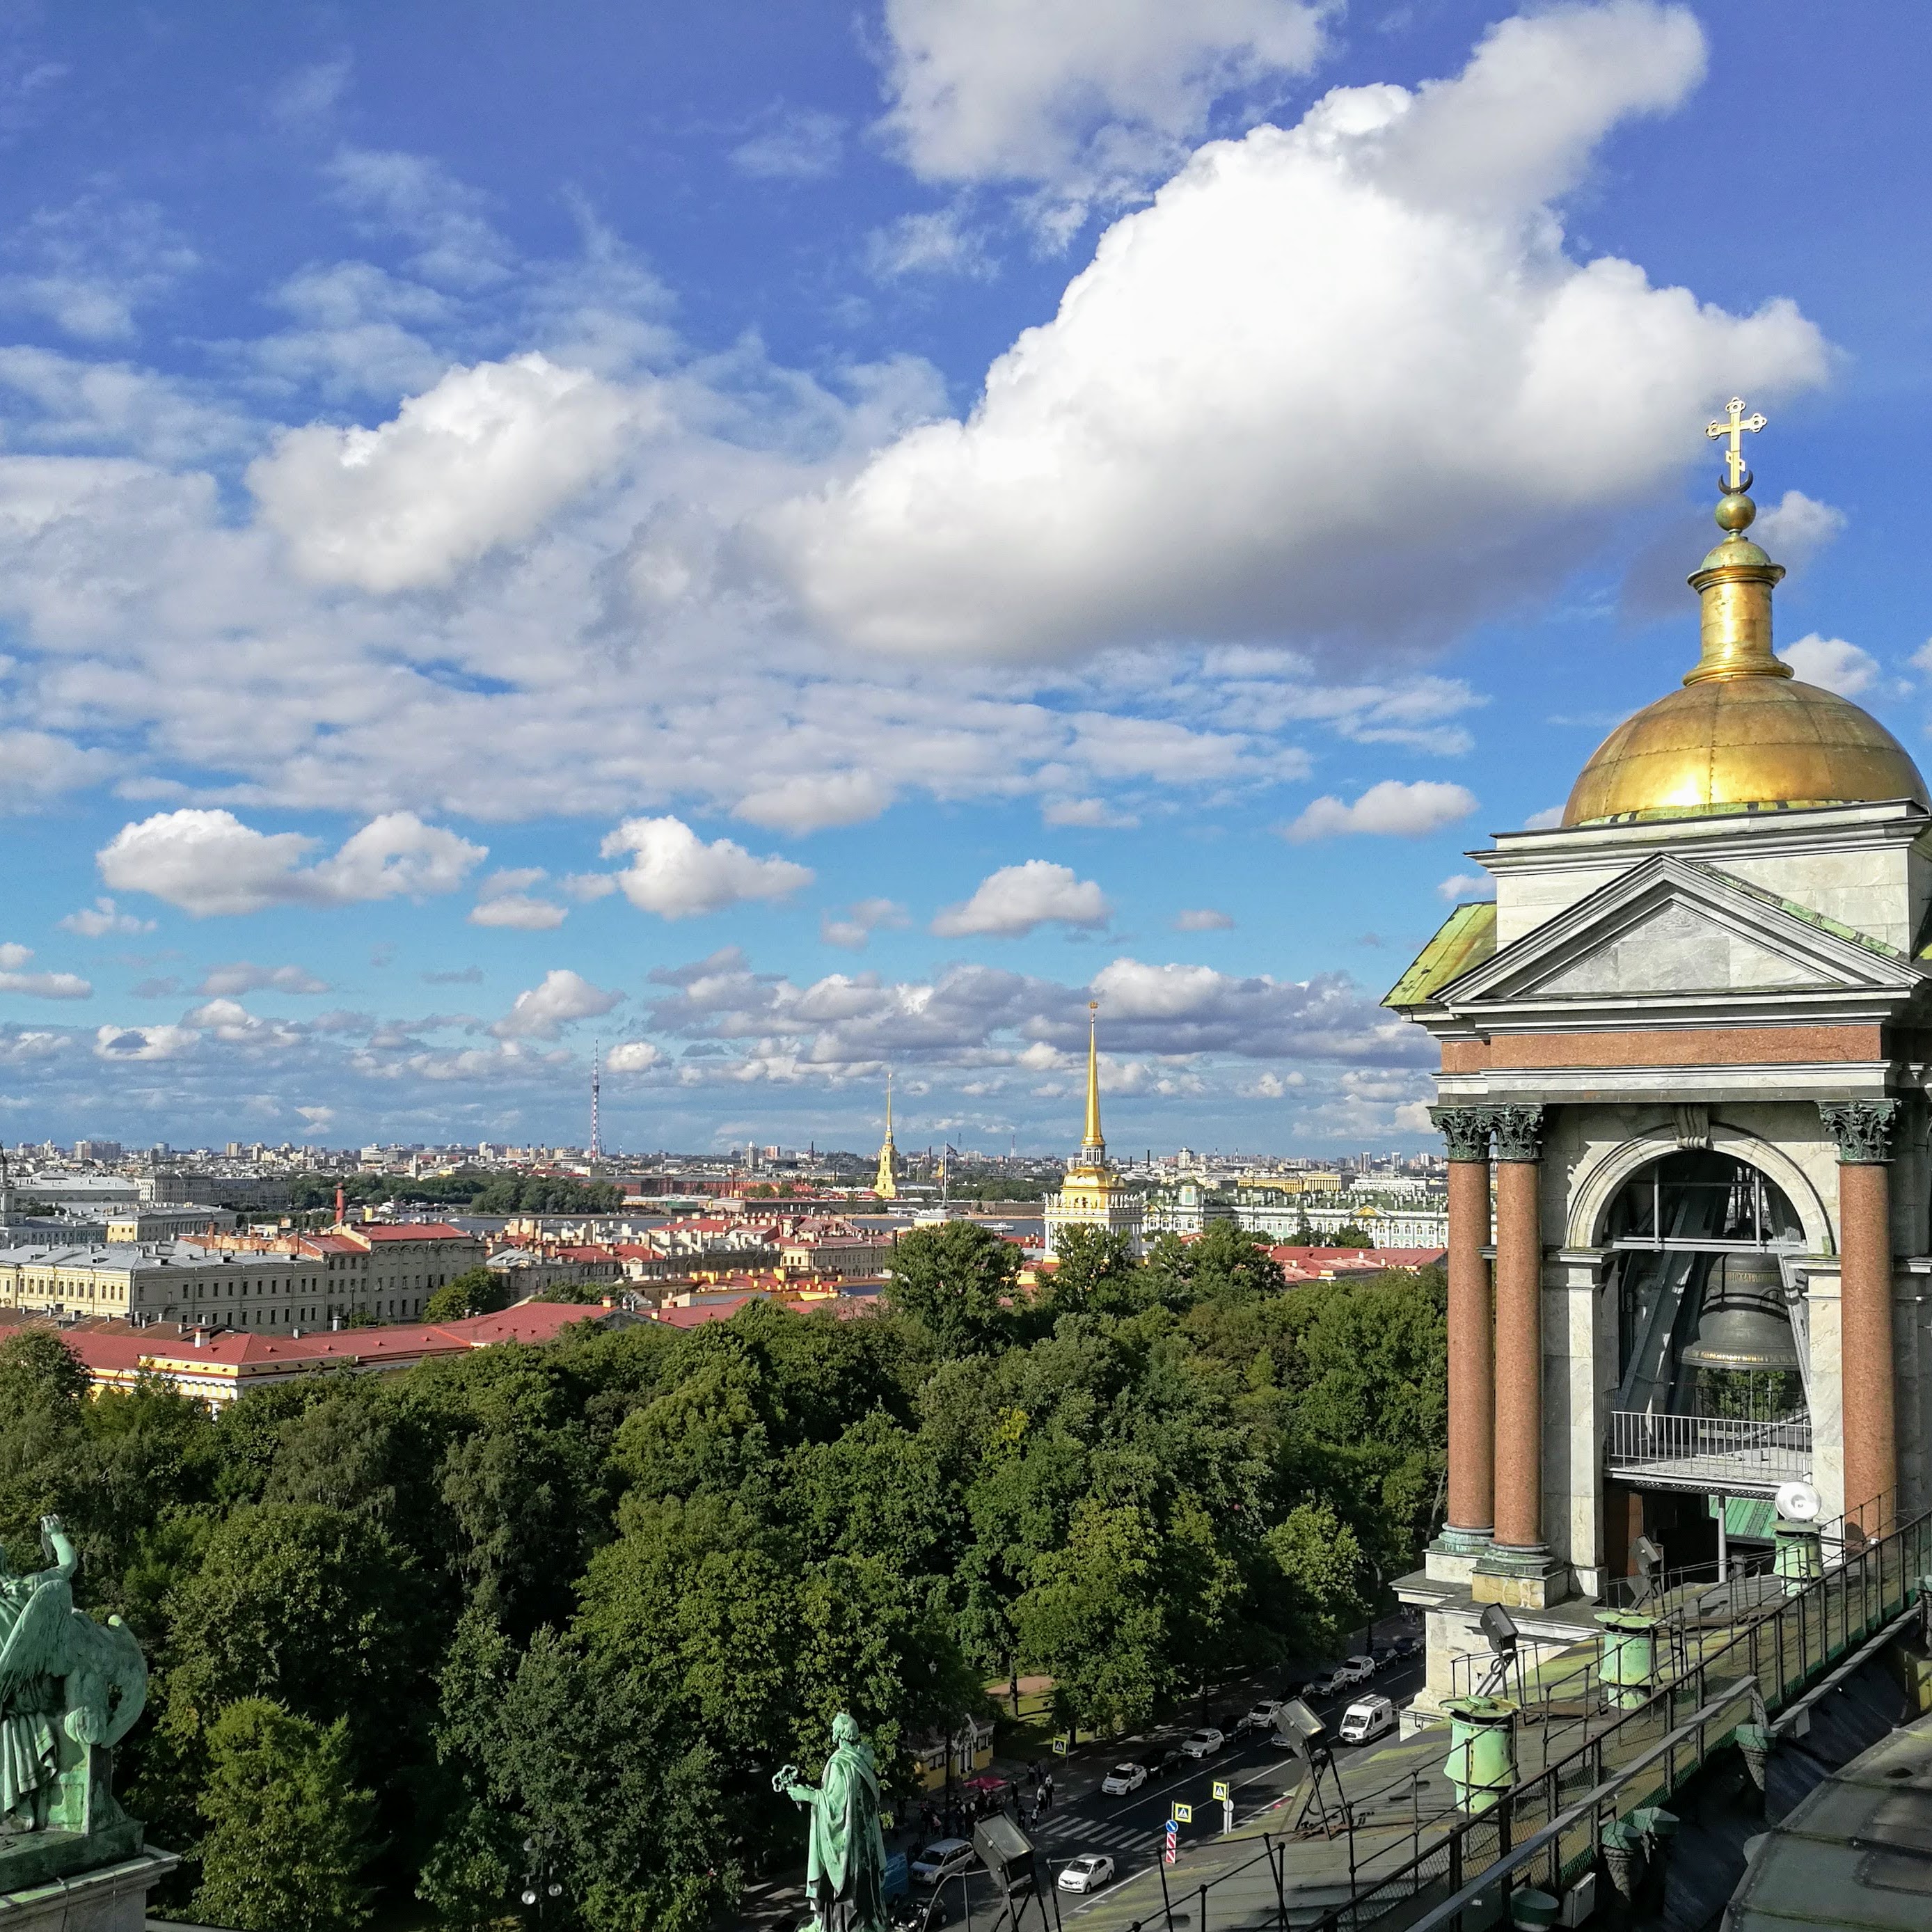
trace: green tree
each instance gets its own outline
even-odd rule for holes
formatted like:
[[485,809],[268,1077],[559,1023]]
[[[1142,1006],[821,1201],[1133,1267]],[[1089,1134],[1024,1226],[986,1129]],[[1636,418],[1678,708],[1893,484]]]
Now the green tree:
[[249,1932],[352,1932],[371,1917],[371,1891],[361,1877],[372,1856],[373,1794],[353,1780],[346,1721],[340,1718],[326,1726],[292,1714],[271,1699],[256,1697],[237,1702],[224,1712],[208,1733],[209,1775],[198,1803],[208,1828],[198,1848],[202,1876],[192,1906],[200,1922]]
[[1092,1312],[1130,1313],[1137,1303],[1134,1291],[1141,1270],[1129,1237],[1122,1232],[1096,1227],[1075,1226],[1061,1231],[1055,1248],[1058,1264],[1051,1279],[1048,1305],[1053,1315]]
[[994,1233],[971,1221],[950,1221],[936,1226],[916,1228],[901,1238],[892,1252],[889,1298],[891,1305],[920,1324],[942,1355],[954,1355],[999,1346],[1012,1336],[1019,1252]]
[[511,1305],[512,1297],[502,1271],[479,1266],[458,1276],[427,1298],[422,1318],[427,1322],[443,1322],[497,1312]]

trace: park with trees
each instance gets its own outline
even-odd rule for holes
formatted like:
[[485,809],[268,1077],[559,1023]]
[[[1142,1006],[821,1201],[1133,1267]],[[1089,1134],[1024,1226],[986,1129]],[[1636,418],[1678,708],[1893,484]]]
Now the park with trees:
[[973,1224],[953,1222],[902,1240],[887,1307],[854,1320],[749,1304],[725,1322],[580,1329],[544,1347],[495,1346],[383,1378],[339,1374],[258,1391],[214,1414],[159,1383],[97,1394],[52,1329],[16,1328],[0,1346],[0,1536],[24,1562],[44,1512],[60,1514],[82,1556],[76,1600],[133,1627],[152,1672],[148,1712],[121,1750],[117,1784],[154,1841],[187,1854],[177,1894],[154,1909],[253,1932],[346,1932],[370,1921],[476,1928],[515,1922],[526,1882],[541,1875],[549,1924],[600,1932],[677,1932],[727,1922],[742,1884],[796,1851],[796,1826],[770,1782],[779,1764],[822,1759],[832,1714],[849,1708],[899,1779],[910,1742],[985,1707],[984,1684],[1020,1670],[1052,1677],[1061,1720],[1088,1730],[1135,1726],[1180,1708],[1208,1681],[1330,1652],[1415,1556],[1439,1506],[1444,1434],[1444,1288],[1434,1270],[1285,1286],[1264,1249],[1226,1223],[1136,1260],[1118,1237],[1079,1230],[1046,1286],[1017,1286],[1018,1250]]

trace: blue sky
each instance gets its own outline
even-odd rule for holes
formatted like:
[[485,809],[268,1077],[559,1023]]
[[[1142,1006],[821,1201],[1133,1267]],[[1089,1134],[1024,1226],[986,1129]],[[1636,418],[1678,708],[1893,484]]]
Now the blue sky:
[[1556,808],[1598,738],[1688,664],[1715,460],[1701,425],[1737,389],[1773,419],[1754,452],[1768,546],[1788,565],[1779,636],[1804,674],[1859,697],[1917,751],[1932,720],[1919,570],[1927,359],[1926,36],[1904,6],[1316,6],[1281,0],[868,0],[868,5],[241,7],[0,10],[0,802],[12,816],[0,968],[0,1135],[19,1137],[581,1139],[592,1042],[604,1044],[606,1138],[638,1149],[767,1138],[871,1145],[885,1067],[898,1070],[904,1142],[1064,1147],[1088,998],[1101,999],[1116,1144],[1321,1150],[1424,1144],[1425,1051],[1374,1003],[1442,916],[1469,846]]

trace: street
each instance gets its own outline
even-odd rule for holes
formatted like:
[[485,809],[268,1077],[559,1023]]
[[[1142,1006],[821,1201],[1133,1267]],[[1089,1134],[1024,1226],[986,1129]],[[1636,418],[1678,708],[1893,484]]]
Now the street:
[[[1055,1808],[1031,1836],[1052,1882],[1071,1858],[1096,1852],[1113,1858],[1116,1870],[1107,1890],[1159,1864],[1166,1820],[1176,1802],[1193,1807],[1193,1821],[1180,1827],[1177,1882],[1186,1885],[1189,1850],[1218,1836],[1222,1828],[1222,1807],[1213,1796],[1213,1784],[1224,1779],[1230,1785],[1237,1824],[1245,1822],[1295,1788],[1303,1767],[1265,1735],[1230,1743],[1214,1757],[1148,1784],[1127,1797],[1111,1798],[1094,1790]],[[1384,1672],[1371,1683],[1331,1699],[1310,1701],[1334,1730],[1351,1701],[1370,1693],[1388,1696],[1399,1706],[1421,1687],[1424,1663],[1419,1657]],[[990,1877],[982,1873],[973,1882],[970,1904],[974,1920],[989,1924],[995,1900]],[[964,1923],[962,1885],[958,1880],[947,1884],[944,1903],[932,1922],[934,1926]],[[1120,1742],[1118,1759],[1142,1758],[1179,1740],[1188,1726],[1160,1738]],[[1069,1892],[1058,1894],[1060,1918],[1072,1921],[1105,1892],[1090,1898]],[[1391,1732],[1363,1747],[1334,1746],[1338,1762],[1377,1748],[1395,1734]]]

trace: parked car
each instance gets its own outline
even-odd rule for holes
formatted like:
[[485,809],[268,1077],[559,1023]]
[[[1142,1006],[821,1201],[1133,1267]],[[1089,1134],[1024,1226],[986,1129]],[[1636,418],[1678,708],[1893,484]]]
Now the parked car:
[[1181,1742],[1179,1749],[1184,1756],[1192,1760],[1198,1760],[1218,1752],[1226,1742],[1224,1733],[1218,1729],[1207,1727],[1192,1732]]
[[1347,1658],[1337,1676],[1342,1684],[1351,1685],[1366,1682],[1372,1678],[1377,1668],[1375,1659],[1366,1654],[1354,1654]]
[[1388,1697],[1372,1696],[1352,1702],[1342,1719],[1338,1733],[1340,1741],[1344,1744],[1357,1744],[1366,1742],[1394,1729],[1396,1720],[1394,1706]]
[[1149,1777],[1148,1767],[1143,1763],[1130,1760],[1116,1764],[1102,1781],[1100,1789],[1106,1796],[1124,1796],[1140,1789]]
[[1057,1881],[1058,1888],[1082,1894],[1089,1893],[1111,1882],[1115,1870],[1113,1860],[1103,1854],[1084,1854],[1072,1859],[1060,1874]]
[[1272,1730],[1279,1705],[1273,1700],[1262,1700],[1253,1703],[1239,1720],[1235,1728],[1239,1734]]
[[975,1862],[974,1849],[969,1841],[956,1838],[939,1840],[928,1846],[910,1864],[910,1875],[915,1882],[933,1886],[972,1867]]
[[1324,1675],[1312,1681],[1307,1687],[1306,1695],[1312,1697],[1323,1698],[1334,1695],[1352,1685],[1357,1680],[1350,1676],[1346,1665],[1338,1664],[1333,1666]]
[[1149,1778],[1154,1779],[1162,1778],[1189,1761],[1185,1753],[1178,1748],[1171,1747],[1160,1751],[1152,1753],[1142,1761]]
[[1405,1631],[1394,1639],[1391,1647],[1396,1658],[1400,1660],[1406,1660],[1417,1655],[1423,1648],[1423,1640],[1419,1634]]

